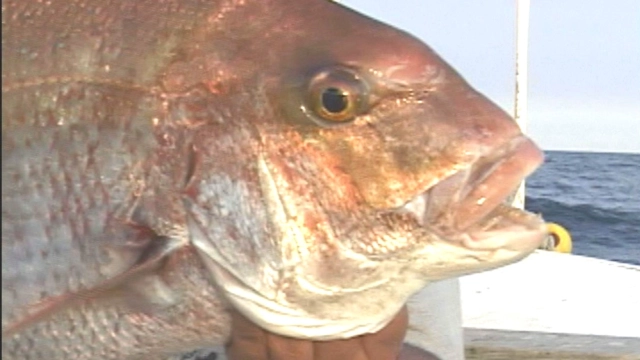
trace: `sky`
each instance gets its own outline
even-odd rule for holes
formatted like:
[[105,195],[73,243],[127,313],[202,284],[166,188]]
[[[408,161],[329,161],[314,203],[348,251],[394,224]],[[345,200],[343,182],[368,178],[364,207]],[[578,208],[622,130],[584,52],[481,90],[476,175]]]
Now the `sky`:
[[[527,133],[545,150],[561,150],[640,153],[640,0],[531,0],[529,36],[529,96]],[[469,83],[513,115],[515,84],[516,0],[339,0],[342,4],[413,34],[426,43],[462,74]]]

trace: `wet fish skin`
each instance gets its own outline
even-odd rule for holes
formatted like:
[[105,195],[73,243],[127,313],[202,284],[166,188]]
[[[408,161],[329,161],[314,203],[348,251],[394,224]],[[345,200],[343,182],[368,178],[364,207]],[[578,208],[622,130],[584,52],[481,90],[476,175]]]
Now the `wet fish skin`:
[[[178,300],[164,299],[169,302],[161,312],[131,312],[132,305],[148,308],[146,299],[136,303],[116,301],[119,294],[87,302],[72,301],[74,293],[94,287],[131,268],[157,242],[162,249],[158,232],[174,220],[180,199],[176,192],[161,190],[170,179],[167,173],[161,177],[154,174],[185,168],[178,156],[167,156],[169,147],[159,127],[154,127],[152,117],[163,118],[160,100],[151,91],[156,53],[150,53],[154,38],[162,41],[155,30],[169,29],[170,23],[158,24],[159,19],[174,19],[178,28],[182,19],[162,15],[163,8],[152,6],[154,2],[53,2],[48,6],[32,1],[3,2],[3,84],[2,145],[2,231],[2,309],[3,333],[18,321],[35,317],[45,308],[44,321],[18,329],[19,335],[3,336],[2,357],[10,359],[116,359],[157,358],[157,354],[180,351],[185,347],[197,347],[206,339],[219,343],[226,337],[228,320],[218,294],[207,279],[198,259],[190,248],[179,249],[153,276],[131,282],[120,293],[132,293],[128,298],[153,297],[155,301],[163,301],[152,285],[145,291],[145,283],[157,284],[180,296]],[[183,2],[166,3],[166,13],[180,9],[187,10],[181,23],[184,27],[193,22],[198,11],[206,11],[205,3]],[[153,208],[153,214],[140,210],[146,206]],[[152,222],[143,225],[146,217],[153,217]]]
[[[473,241],[468,235],[494,226],[469,205],[483,198],[497,201],[540,163],[540,154],[508,116],[475,91],[427,47],[405,34],[326,1],[55,1],[3,1],[2,214],[2,357],[9,359],[148,359],[224,342],[229,332],[227,310],[231,305],[271,331],[316,339],[370,332],[383,325],[411,294],[429,281],[495,267],[522,258],[543,239],[539,222],[527,215],[503,210],[497,223],[517,223],[501,241]],[[309,78],[325,73],[338,78],[336,84],[357,86],[363,99],[354,120],[337,125],[318,116],[307,99]],[[395,211],[430,191],[424,220]],[[496,191],[472,192],[483,185]],[[500,175],[501,187],[490,177]]]

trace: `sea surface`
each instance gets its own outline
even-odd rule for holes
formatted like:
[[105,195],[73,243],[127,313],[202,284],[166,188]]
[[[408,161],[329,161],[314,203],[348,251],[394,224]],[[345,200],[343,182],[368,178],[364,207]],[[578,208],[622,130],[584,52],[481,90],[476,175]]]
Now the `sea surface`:
[[640,154],[547,151],[545,163],[532,175],[527,179],[525,209],[541,214],[546,221],[560,224],[570,232],[573,240],[573,249],[572,253],[582,255],[640,265]]

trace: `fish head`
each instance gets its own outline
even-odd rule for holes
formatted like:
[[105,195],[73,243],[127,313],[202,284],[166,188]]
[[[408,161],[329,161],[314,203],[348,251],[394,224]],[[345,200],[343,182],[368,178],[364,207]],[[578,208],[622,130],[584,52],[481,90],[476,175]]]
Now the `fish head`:
[[537,248],[547,233],[541,218],[506,204],[506,199],[543,160],[542,152],[524,135],[510,116],[474,89],[428,46],[411,36],[334,3],[322,1],[269,2],[269,20],[254,18],[226,24],[227,35],[216,43],[217,48],[232,49],[228,39],[233,38],[234,50],[201,61],[220,65],[206,86],[221,115],[196,127],[193,139],[190,174],[184,193],[190,236],[231,304],[261,326],[278,333],[298,337],[321,339],[354,336],[377,330],[387,323],[412,294],[434,281],[494,268],[519,260]]

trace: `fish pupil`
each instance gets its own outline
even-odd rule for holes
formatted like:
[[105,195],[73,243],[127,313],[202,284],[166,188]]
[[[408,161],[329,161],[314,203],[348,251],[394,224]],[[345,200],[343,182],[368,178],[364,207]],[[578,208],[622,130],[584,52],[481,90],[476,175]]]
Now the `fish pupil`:
[[333,113],[340,113],[344,111],[348,108],[348,95],[343,91],[337,88],[331,87],[324,90],[322,94],[322,104],[326,111]]

